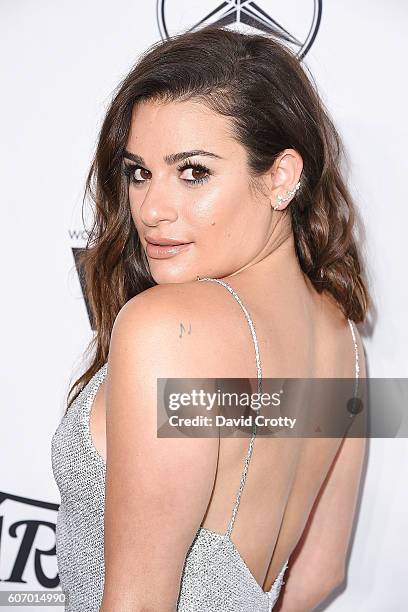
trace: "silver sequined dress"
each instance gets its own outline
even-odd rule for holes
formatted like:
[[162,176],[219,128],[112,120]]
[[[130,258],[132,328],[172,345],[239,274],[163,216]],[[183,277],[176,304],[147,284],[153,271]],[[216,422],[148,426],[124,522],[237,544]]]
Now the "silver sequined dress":
[[[56,534],[56,551],[61,588],[68,593],[67,612],[99,612],[103,593],[104,571],[104,509],[106,464],[93,445],[89,425],[90,412],[94,397],[107,372],[107,362],[91,379],[75,400],[61,421],[51,440],[51,456],[53,473],[60,492],[61,501],[57,517]],[[226,533],[217,533],[202,527],[199,528],[187,553],[181,577],[181,585],[177,606],[177,612],[271,612],[280,592],[288,560],[284,564],[270,590],[265,593],[252,574],[230,537],[243,491],[256,433],[254,429],[248,449],[232,514]],[[258,376],[258,390],[260,390],[262,376],[257,337],[252,319],[236,292],[229,284],[219,279],[203,278],[202,280],[217,282],[225,287],[237,301],[245,314],[253,338]],[[349,320],[355,347],[357,347],[352,324]]]

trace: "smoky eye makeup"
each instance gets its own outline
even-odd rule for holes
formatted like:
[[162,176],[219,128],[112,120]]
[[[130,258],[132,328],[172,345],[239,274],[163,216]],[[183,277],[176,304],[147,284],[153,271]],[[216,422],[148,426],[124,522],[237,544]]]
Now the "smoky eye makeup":
[[140,165],[128,162],[124,162],[123,167],[123,173],[129,182],[137,184],[140,184],[146,181],[144,180],[137,179],[136,180],[135,175],[136,170],[147,171],[146,169],[141,166]]
[[[209,168],[200,163],[187,159],[183,163],[177,166],[178,172],[183,172],[184,170],[191,169],[193,173],[197,173],[204,174],[204,176],[188,179],[181,179],[186,183],[194,186],[203,184],[208,181],[212,173]],[[136,185],[140,185],[146,182],[149,178],[141,179],[136,178],[135,173],[139,170],[142,172],[150,172],[142,166],[131,162],[125,161],[123,165],[123,173],[129,182]]]

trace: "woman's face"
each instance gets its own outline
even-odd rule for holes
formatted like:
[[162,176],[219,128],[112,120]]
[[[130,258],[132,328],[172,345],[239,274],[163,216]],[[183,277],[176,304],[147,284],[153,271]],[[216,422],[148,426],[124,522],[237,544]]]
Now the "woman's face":
[[[163,104],[147,101],[134,106],[124,162],[129,176],[129,198],[132,217],[148,259],[151,274],[157,284],[186,282],[196,280],[197,276],[225,277],[251,265],[268,242],[272,213],[269,199],[262,202],[250,187],[245,149],[228,132],[229,120],[216,114],[197,102],[175,102]],[[170,239],[181,242],[184,246],[170,250],[149,245],[147,239],[157,242]]]

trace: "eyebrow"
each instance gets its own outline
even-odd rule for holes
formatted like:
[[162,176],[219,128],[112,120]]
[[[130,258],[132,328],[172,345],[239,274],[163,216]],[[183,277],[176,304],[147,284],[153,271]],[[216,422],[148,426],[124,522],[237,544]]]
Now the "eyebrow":
[[[172,165],[189,157],[200,155],[214,158],[223,159],[220,155],[207,151],[198,149],[188,151],[165,155],[163,159],[167,165]],[[147,165],[143,158],[138,155],[125,150],[122,156],[131,160],[143,166]]]

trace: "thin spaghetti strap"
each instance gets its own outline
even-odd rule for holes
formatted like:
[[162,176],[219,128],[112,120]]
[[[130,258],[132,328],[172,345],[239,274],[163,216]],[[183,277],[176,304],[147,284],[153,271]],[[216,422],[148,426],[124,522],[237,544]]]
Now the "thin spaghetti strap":
[[351,330],[354,345],[355,353],[355,374],[356,380],[359,376],[359,372],[360,370],[359,363],[359,359],[358,346],[356,341],[356,337],[354,327],[354,325],[351,319],[347,319]]
[[[208,277],[201,278],[197,277],[199,281],[211,281],[216,282],[222,285],[231,293],[238,303],[243,311],[247,320],[251,333],[255,349],[256,364],[258,380],[258,393],[261,393],[262,389],[262,370],[259,352],[259,347],[254,324],[248,311],[235,291],[227,282],[222,280]],[[229,538],[231,534],[240,502],[246,479],[249,464],[252,454],[257,428],[256,423],[253,424],[253,432],[245,459],[244,464],[244,468],[241,476],[239,489],[236,498],[231,518],[225,535]]]
[[355,378],[354,393],[354,397],[357,397],[358,391],[358,382],[360,369],[359,362],[359,357],[358,346],[356,341],[356,337],[354,327],[352,320],[348,318],[348,321],[352,336],[353,340],[354,347],[355,353]]

